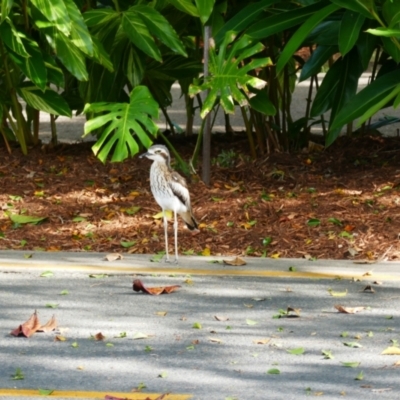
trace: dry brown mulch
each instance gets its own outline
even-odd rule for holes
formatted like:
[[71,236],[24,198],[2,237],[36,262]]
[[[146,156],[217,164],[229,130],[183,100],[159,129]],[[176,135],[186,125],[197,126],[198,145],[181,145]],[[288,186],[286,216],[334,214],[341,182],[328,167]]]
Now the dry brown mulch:
[[[217,157],[224,148],[231,148],[234,167],[213,166],[212,185],[209,189],[201,182],[189,183],[194,212],[200,224],[200,234],[193,235],[180,224],[179,239],[180,252],[186,254],[241,255],[276,257],[305,257],[338,259],[349,258],[374,260],[384,258],[391,260],[400,258],[400,212],[400,139],[371,138],[342,140],[324,152],[289,154],[274,154],[253,162],[248,161],[246,140],[240,138],[231,144],[213,143],[213,157]],[[4,148],[0,148],[0,207],[0,249],[18,249],[54,251],[96,251],[103,252],[156,253],[164,250],[163,220],[153,218],[160,210],[151,195],[148,180],[150,161],[135,158],[119,164],[101,164],[93,155],[88,144],[60,145],[46,154],[39,148],[32,149],[26,158],[17,148],[10,156]],[[10,220],[9,213],[45,217],[44,223],[17,225]],[[192,153],[191,145],[183,148],[177,144],[178,149],[185,157]],[[171,253],[173,246],[172,223],[169,229]]]

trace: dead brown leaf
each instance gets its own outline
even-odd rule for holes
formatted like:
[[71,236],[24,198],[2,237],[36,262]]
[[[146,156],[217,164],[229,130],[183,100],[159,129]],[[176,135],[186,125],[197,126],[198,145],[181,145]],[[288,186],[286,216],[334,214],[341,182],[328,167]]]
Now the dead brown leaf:
[[[301,309],[299,308],[288,307],[287,310],[288,315],[290,312],[294,312],[295,313],[297,317],[301,317],[300,316]],[[292,315],[289,316],[294,317],[296,316],[292,314]]]
[[362,306],[358,307],[345,307],[341,305],[336,305],[334,306],[340,313],[353,314],[360,312],[366,308]]
[[213,317],[218,321],[228,321],[229,319],[229,317],[224,316],[220,316],[216,315]]
[[51,319],[44,325],[40,327],[37,331],[40,332],[49,332],[55,330],[57,327],[57,322],[55,316],[53,315]]
[[372,275],[372,271],[368,271],[366,272],[361,276],[371,276]]
[[95,335],[94,334],[94,339],[97,341],[101,341],[105,339],[106,337],[100,332],[98,333]]
[[46,324],[42,326],[39,321],[36,310],[28,320],[12,331],[10,333],[11,335],[16,336],[21,336],[29,338],[31,336],[36,332],[49,332],[53,330],[57,327],[57,323],[54,315]]
[[123,259],[123,256],[121,254],[117,253],[109,253],[111,254],[107,254],[104,258],[104,260],[108,261],[112,261],[121,260]]
[[217,338],[209,337],[208,336],[208,340],[213,343],[216,343],[221,344],[222,342],[222,340]]
[[235,257],[234,259],[228,260],[223,260],[224,264],[234,266],[242,266],[247,264],[246,261],[239,257]]
[[362,292],[371,293],[375,293],[375,290],[373,289],[371,285],[367,285],[362,291]]
[[261,339],[253,340],[253,343],[263,345],[269,343],[271,339],[269,338],[264,338],[266,339]]
[[169,294],[177,290],[182,286],[178,285],[169,286],[157,287],[153,287],[149,288],[144,285],[141,280],[137,279],[136,278],[133,282],[133,289],[136,293],[141,291],[148,294],[152,295]]

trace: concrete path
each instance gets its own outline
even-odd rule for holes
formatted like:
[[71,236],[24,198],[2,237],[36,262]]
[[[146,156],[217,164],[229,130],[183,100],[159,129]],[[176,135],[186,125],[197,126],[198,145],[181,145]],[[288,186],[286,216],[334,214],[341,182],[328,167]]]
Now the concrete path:
[[[103,398],[107,395],[134,400],[156,399],[162,394],[171,393],[163,399],[227,400],[300,399],[313,394],[328,399],[340,398],[395,399],[400,389],[397,366],[400,362],[400,355],[382,355],[383,351],[392,345],[395,354],[399,339],[400,301],[400,263],[353,264],[349,261],[322,261],[246,258],[247,265],[240,267],[225,266],[220,259],[203,257],[183,257],[178,266],[150,261],[150,256],[126,255],[121,261],[104,261],[104,254],[84,253],[4,252],[0,253],[0,399],[35,398],[39,393],[38,388],[55,390],[50,398]],[[37,333],[29,338],[11,336],[9,332],[28,319],[36,309],[42,325],[55,314],[59,327],[55,332]],[[152,296],[132,291],[132,279],[140,279],[147,286],[181,285],[180,289],[168,295]],[[357,314],[339,313],[334,306],[339,304],[349,308],[362,307]],[[14,380],[18,367],[24,379]],[[100,332],[105,338],[99,341],[92,338]],[[57,341],[56,336],[63,337],[66,341]],[[142,392],[131,392],[141,386]]]

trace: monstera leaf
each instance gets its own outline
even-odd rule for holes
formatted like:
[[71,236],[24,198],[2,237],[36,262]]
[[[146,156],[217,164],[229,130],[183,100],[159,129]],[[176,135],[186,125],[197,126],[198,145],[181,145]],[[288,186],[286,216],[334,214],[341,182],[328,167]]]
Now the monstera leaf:
[[108,103],[102,102],[85,105],[84,113],[101,114],[85,122],[85,131],[84,136],[102,127],[102,132],[98,141],[93,145],[92,149],[95,155],[104,163],[112,149],[113,151],[111,162],[118,162],[122,161],[130,155],[132,156],[137,153],[139,149],[136,136],[147,149],[153,143],[150,136],[155,136],[158,130],[157,126],[151,118],[158,118],[158,105],[151,95],[147,87],[143,86],[138,86],[132,90],[130,97],[130,103]]
[[[218,97],[221,105],[224,109],[226,113],[234,113],[234,100],[238,102],[240,106],[248,105],[248,86],[259,88],[265,86],[266,82],[254,76],[248,75],[248,72],[272,63],[270,58],[250,58],[263,50],[264,46],[259,42],[254,43],[250,37],[245,35],[235,42],[235,34],[232,32],[228,32],[217,53],[215,48],[210,49],[209,75],[202,84],[192,84],[189,89],[189,95],[193,97],[202,91],[209,90],[201,111],[201,117],[204,118],[214,107]],[[246,59],[246,63],[242,62]]]

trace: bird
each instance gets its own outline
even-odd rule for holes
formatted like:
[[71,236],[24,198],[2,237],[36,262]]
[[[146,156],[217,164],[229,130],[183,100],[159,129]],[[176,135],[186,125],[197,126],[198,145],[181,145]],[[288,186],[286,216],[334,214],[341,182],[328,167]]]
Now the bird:
[[192,211],[189,192],[186,181],[180,174],[172,169],[170,164],[171,158],[168,148],[163,145],[157,144],[148,148],[147,152],[142,154],[140,158],[145,157],[153,161],[150,170],[150,185],[151,191],[156,201],[163,211],[163,216],[165,239],[166,262],[170,262],[168,247],[167,221],[166,212],[168,210],[173,211],[174,215],[175,263],[178,263],[178,228],[177,215],[179,214],[189,229],[193,231],[198,229],[198,224],[194,216]]

